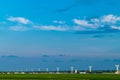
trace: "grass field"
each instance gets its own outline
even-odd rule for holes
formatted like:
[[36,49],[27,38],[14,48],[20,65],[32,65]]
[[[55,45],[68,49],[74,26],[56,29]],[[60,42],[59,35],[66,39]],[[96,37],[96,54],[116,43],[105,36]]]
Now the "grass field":
[[83,75],[79,74],[0,74],[0,80],[120,80],[120,75],[108,74],[83,74],[85,75],[81,74]]

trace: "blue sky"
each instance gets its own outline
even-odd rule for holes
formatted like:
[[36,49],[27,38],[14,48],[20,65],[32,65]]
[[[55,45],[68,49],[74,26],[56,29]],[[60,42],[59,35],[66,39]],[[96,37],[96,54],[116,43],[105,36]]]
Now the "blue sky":
[[119,45],[120,37],[120,9],[119,0],[65,0],[14,0],[0,0],[0,55],[8,55],[25,56],[30,57],[34,56],[35,57],[43,55],[61,55],[59,54],[71,56],[98,57],[109,57],[111,58],[120,56],[120,43]]

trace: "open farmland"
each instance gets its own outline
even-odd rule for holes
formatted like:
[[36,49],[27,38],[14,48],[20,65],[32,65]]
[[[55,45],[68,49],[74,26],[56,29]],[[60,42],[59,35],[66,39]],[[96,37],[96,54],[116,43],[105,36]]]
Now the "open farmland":
[[110,74],[83,74],[85,75],[81,74],[0,74],[0,80],[120,80],[120,75]]

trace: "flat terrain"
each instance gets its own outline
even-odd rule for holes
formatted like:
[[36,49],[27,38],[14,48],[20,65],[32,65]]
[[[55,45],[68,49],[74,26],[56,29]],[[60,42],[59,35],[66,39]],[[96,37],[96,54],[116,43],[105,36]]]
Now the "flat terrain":
[[120,75],[110,74],[83,74],[85,75],[81,74],[0,74],[0,80],[120,80]]

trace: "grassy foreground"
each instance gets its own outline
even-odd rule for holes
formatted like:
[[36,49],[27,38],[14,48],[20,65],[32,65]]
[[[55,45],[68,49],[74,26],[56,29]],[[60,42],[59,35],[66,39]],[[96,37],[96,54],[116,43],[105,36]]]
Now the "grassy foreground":
[[77,74],[0,74],[0,80],[120,80],[120,75],[110,74],[83,74],[85,75]]

